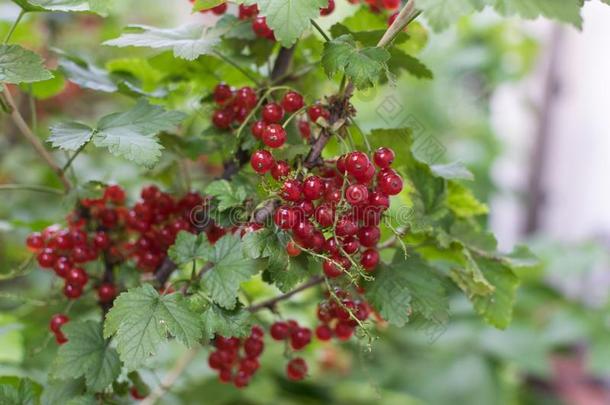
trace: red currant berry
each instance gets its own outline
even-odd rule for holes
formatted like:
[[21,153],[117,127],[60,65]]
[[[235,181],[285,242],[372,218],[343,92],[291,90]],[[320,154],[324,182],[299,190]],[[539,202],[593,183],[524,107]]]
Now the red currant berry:
[[304,106],[304,101],[302,95],[296,92],[290,91],[285,94],[282,100],[282,106],[286,112],[296,112]]
[[305,179],[303,186],[303,194],[306,199],[312,201],[321,198],[324,192],[324,184],[321,178],[317,176],[310,176]]
[[246,108],[248,110],[252,110],[256,106],[258,102],[258,98],[255,91],[250,87],[246,86],[238,89],[235,95],[235,104],[240,107]]
[[52,332],[56,334],[61,332],[61,327],[65,324],[69,322],[69,317],[63,314],[56,314],[52,316],[52,317],[49,324],[49,328]]
[[324,324],[325,325],[319,325],[316,329],[315,333],[317,338],[322,341],[327,341],[331,339],[333,335],[333,331],[332,330],[328,325]]
[[251,132],[253,136],[257,139],[261,139],[263,134],[264,128],[265,130],[266,125],[262,120],[258,120],[254,122],[253,122],[250,128],[251,128]]
[[369,195],[367,187],[361,184],[356,184],[354,185],[350,185],[346,190],[345,196],[347,201],[352,205],[357,206],[355,205],[360,205],[368,201]]
[[336,278],[342,275],[344,270],[343,269],[339,262],[334,257],[332,260],[330,259],[325,260],[323,264],[323,270],[326,276],[330,278]]
[[231,382],[233,378],[231,369],[229,368],[224,368],[220,370],[219,375],[219,380],[223,383],[227,383]]
[[53,268],[57,276],[64,278],[66,277],[70,269],[72,268],[73,264],[71,260],[69,258],[65,257],[59,257],[55,262]]
[[302,197],[302,187],[301,182],[295,179],[289,179],[284,182],[281,192],[282,198],[288,201],[295,202],[299,202]]
[[279,181],[280,180],[286,177],[290,174],[290,167],[288,163],[284,160],[280,160],[282,161],[276,161],[272,168],[271,169],[271,174],[274,179]]
[[323,233],[318,230],[315,230],[312,236],[309,241],[310,248],[314,251],[318,253],[323,251],[325,243],[326,242]]
[[335,232],[338,237],[346,237],[356,235],[358,228],[356,223],[351,217],[345,216],[338,220],[336,225]]
[[70,299],[75,299],[79,298],[82,294],[83,290],[82,286],[65,283],[63,292],[66,297]]
[[290,328],[288,324],[285,322],[283,322],[279,321],[281,322],[276,322],[271,326],[270,330],[270,334],[273,339],[279,341],[284,340],[288,337],[290,332]]
[[360,262],[364,269],[370,272],[374,270],[378,264],[380,259],[378,251],[374,249],[366,249],[362,254]]
[[380,179],[379,182],[378,187],[380,191],[388,195],[397,195],[402,191],[403,187],[403,183],[402,179],[399,175],[393,174],[389,174]]
[[314,213],[315,208],[312,202],[308,200],[304,200],[300,202],[299,202],[296,207],[299,212],[301,213],[303,218],[310,218]]
[[309,139],[311,136],[311,128],[309,124],[306,120],[299,120],[298,123],[298,128],[302,138],[305,139]]
[[380,229],[376,226],[366,226],[361,228],[358,232],[358,238],[361,244],[366,247],[372,247],[376,245],[379,241],[380,237]]
[[214,90],[213,95],[214,100],[217,104],[222,105],[228,101],[233,97],[233,91],[229,85],[221,83],[216,86]]
[[218,110],[214,112],[212,119],[213,125],[220,129],[228,129],[230,126],[233,119],[233,114],[227,109],[221,109],[223,110]]
[[283,119],[284,115],[284,110],[279,104],[275,103],[269,103],[263,107],[261,115],[263,120],[268,124],[279,123]]
[[98,232],[97,232],[93,239],[93,245],[97,248],[101,250],[106,250],[110,245],[110,238],[109,238],[107,233],[102,231]]
[[291,347],[295,350],[301,350],[311,342],[312,334],[311,330],[307,328],[302,328],[300,327],[291,333],[290,338]]
[[336,324],[335,329],[335,331],[334,329],[335,334],[339,340],[345,341],[350,339],[353,334],[354,330],[354,327],[348,322],[343,321]]
[[304,379],[308,371],[307,364],[302,358],[299,357],[292,359],[287,363],[286,372],[289,379],[293,381],[300,381]]
[[245,4],[240,4],[239,6],[238,15],[239,19],[244,20],[254,17],[258,14],[258,8],[256,4],[249,6],[243,5]]
[[254,170],[259,174],[263,174],[269,171],[272,167],[274,162],[273,157],[268,151],[264,150],[257,150],[252,154],[251,161],[251,165]]
[[260,366],[258,359],[254,358],[244,358],[240,363],[240,370],[242,370],[251,375],[255,373],[259,368]]
[[265,38],[270,38],[273,34],[273,32],[267,24],[266,19],[266,18],[262,16],[258,16],[253,20],[252,24],[252,28],[254,32],[255,32],[257,36]]
[[329,253],[334,256],[334,255],[338,255],[340,250],[339,249],[337,241],[333,236],[330,236],[325,242],[324,249]]
[[134,386],[132,386],[129,391],[132,398],[136,400],[142,400],[146,398],[146,395],[140,393],[136,387]]
[[326,189],[324,197],[325,201],[331,204],[336,204],[340,202],[342,197],[341,192],[342,191],[338,189],[333,186]]
[[365,173],[367,170],[370,163],[369,159],[368,159],[367,155],[361,152],[352,152],[347,155],[346,162],[345,161],[346,168],[349,173],[354,176]]
[[84,287],[87,283],[89,279],[88,275],[84,269],[76,267],[69,270],[65,280],[70,284],[77,286]]
[[297,224],[298,220],[298,214],[293,208],[284,206],[278,208],[275,212],[274,217],[274,221],[277,226],[281,229],[286,230],[291,229]]
[[311,121],[315,123],[321,117],[322,117],[327,120],[330,118],[330,114],[328,110],[321,105],[319,104],[315,104],[311,106],[310,106],[307,111],[309,117]]
[[264,343],[262,340],[252,337],[250,337],[245,340],[244,345],[244,351],[248,357],[257,357],[261,355],[264,349]]
[[126,198],[124,189],[118,185],[109,185],[105,188],[103,199],[114,203],[120,205],[124,203]]
[[105,283],[100,285],[97,291],[99,302],[104,303],[109,303],[113,301],[117,294],[117,290],[115,285],[111,283]]
[[345,252],[349,255],[353,254],[360,249],[360,242],[356,239],[353,237],[348,237],[350,238],[345,238],[342,243],[342,247]]
[[55,334],[55,336],[57,344],[62,345],[68,342],[68,340],[66,337],[62,332],[59,332]]
[[220,352],[216,351],[210,353],[208,357],[208,364],[210,368],[216,370],[220,370],[224,365],[223,358]]
[[299,239],[303,241],[309,241],[314,234],[314,227],[309,220],[304,219],[297,223],[292,229],[295,236]]
[[57,256],[54,250],[50,248],[44,248],[37,256],[37,261],[40,267],[43,268],[53,268],[54,264],[57,259]]
[[261,339],[261,341],[264,337],[264,331],[262,327],[257,325],[253,325],[251,329],[251,334],[250,336],[257,339]]
[[227,7],[228,7],[227,3],[223,3],[219,5],[212,8],[211,10],[213,14],[218,15],[222,15],[227,11]]
[[388,10],[394,10],[398,8],[400,6],[401,2],[400,0],[382,0],[383,7]]
[[250,374],[243,370],[239,370],[233,380],[234,386],[237,388],[243,388],[247,386],[249,384],[250,380]]
[[266,126],[264,130],[263,129],[262,139],[265,144],[266,145],[271,148],[278,148],[282,146],[286,141],[286,131],[281,125],[277,124],[271,124]]
[[334,211],[330,205],[324,203],[319,205],[316,209],[314,213],[314,217],[316,221],[319,225],[323,227],[328,227],[334,224]]
[[399,12],[395,12],[397,13],[394,13],[389,17],[387,22],[388,26],[390,26],[394,23],[397,18],[399,14]]
[[370,194],[369,199],[369,204],[371,207],[380,209],[384,210],[388,208],[390,204],[388,196],[378,191],[375,191]]
[[41,233],[37,232],[36,232],[29,235],[26,240],[26,245],[30,251],[37,251],[43,248],[44,246],[44,240]]
[[395,158],[395,153],[390,148],[380,147],[375,152],[373,157],[375,163],[378,167],[383,169],[390,167],[393,162]]
[[335,7],[335,1],[333,0],[329,0],[328,5],[327,7],[323,8],[320,9],[320,14],[321,16],[325,16],[329,15],[334,11]]

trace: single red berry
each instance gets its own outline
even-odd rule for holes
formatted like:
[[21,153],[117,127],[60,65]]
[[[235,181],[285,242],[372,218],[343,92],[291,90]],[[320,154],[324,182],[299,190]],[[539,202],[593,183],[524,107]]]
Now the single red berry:
[[297,202],[301,200],[302,196],[302,185],[300,181],[295,179],[290,179],[285,181],[282,187],[281,195],[285,200],[293,202]]
[[66,277],[66,281],[71,284],[82,287],[86,285],[89,279],[88,275],[84,269],[76,267],[69,270]]
[[329,0],[328,5],[327,7],[323,8],[320,9],[320,14],[321,16],[325,16],[329,15],[334,11],[335,7],[335,1],[333,0]]
[[299,357],[292,359],[287,363],[286,372],[289,379],[295,381],[300,381],[304,379],[308,371],[307,364],[302,358]]
[[349,186],[346,190],[345,195],[346,199],[350,204],[355,206],[360,205],[368,201],[369,195],[367,187],[361,184],[355,184]]
[[243,370],[239,370],[236,374],[233,380],[234,386],[237,388],[243,388],[247,386],[249,384],[250,380],[250,374]]
[[343,216],[338,220],[336,225],[335,232],[338,237],[346,237],[355,235],[358,231],[358,227],[355,221],[351,217],[347,216]]
[[228,129],[230,126],[233,119],[233,114],[227,109],[222,109],[214,112],[212,119],[213,125],[220,129]]
[[330,114],[328,110],[321,105],[319,104],[315,104],[311,106],[310,106],[307,111],[309,117],[311,121],[315,123],[321,117],[325,118],[327,121],[330,117]]
[[146,398],[146,395],[141,394],[135,386],[132,386],[129,392],[133,399],[138,400],[142,400]]
[[323,234],[320,230],[315,230],[309,241],[309,245],[312,250],[318,253],[322,252],[324,248],[325,243],[325,239]]
[[246,108],[248,110],[252,110],[256,106],[258,102],[258,98],[255,91],[250,87],[246,86],[237,90],[235,97],[235,103],[237,106]]
[[403,183],[402,179],[399,175],[393,174],[389,174],[383,177],[379,181],[378,187],[380,191],[388,195],[396,195],[400,193],[403,188]]
[[214,342],[216,347],[217,348],[222,351],[234,351],[239,348],[240,342],[238,338],[234,337],[226,337],[217,335]]
[[57,344],[62,345],[68,342],[68,340],[64,334],[60,331],[60,332],[55,333],[55,336]]
[[370,162],[367,155],[361,152],[352,152],[347,155],[345,163],[347,171],[354,176],[365,173],[367,170]]
[[284,160],[279,160],[281,161],[276,161],[272,168],[271,169],[271,174],[274,179],[279,181],[280,180],[286,177],[290,174],[290,167],[288,163]]
[[70,299],[75,299],[79,298],[82,294],[83,290],[82,286],[65,283],[63,292],[66,297]]
[[359,183],[366,185],[370,184],[373,179],[375,176],[375,172],[376,172],[374,164],[369,162],[369,163],[365,171],[355,174],[354,177]]
[[113,301],[117,294],[117,290],[115,285],[111,283],[105,283],[100,285],[97,291],[99,302],[104,303],[108,303]]
[[299,120],[298,123],[298,128],[302,138],[305,139],[309,139],[311,136],[311,128],[309,124],[306,120]]
[[273,35],[273,32],[269,26],[267,25],[266,18],[262,16],[257,16],[252,22],[252,28],[258,37],[269,38]]
[[27,237],[26,241],[26,245],[30,251],[37,251],[43,248],[44,246],[44,240],[41,233],[37,232],[34,232]]
[[372,247],[376,245],[379,241],[381,235],[380,230],[377,226],[366,226],[359,229],[358,234],[358,238],[361,244],[366,247]]
[[264,349],[264,343],[262,340],[252,337],[250,337],[245,340],[244,345],[244,351],[248,357],[257,357],[261,355]]
[[231,382],[233,378],[231,369],[229,368],[224,368],[220,370],[219,375],[219,380],[223,383],[227,383]]
[[301,250],[298,246],[294,241],[289,241],[286,247],[286,250],[289,256],[294,257],[298,256],[301,254]]
[[294,207],[302,214],[302,218],[309,218],[314,214],[315,208],[313,202],[309,200],[304,200],[300,202]]
[[325,201],[333,205],[338,203],[341,201],[342,197],[341,190],[333,186],[326,189],[324,196]]
[[218,15],[222,15],[227,11],[227,7],[228,7],[227,3],[223,3],[219,5],[212,8],[211,10],[213,14]]
[[333,331],[332,330],[328,325],[324,324],[323,325],[319,325],[316,329],[315,333],[317,338],[322,341],[327,341],[331,339],[333,335]]
[[41,268],[53,268],[54,264],[57,259],[57,256],[54,249],[48,248],[44,248],[37,256],[37,262]]
[[269,171],[272,167],[274,162],[273,157],[268,151],[264,150],[257,150],[252,154],[251,161],[251,165],[254,170],[259,174],[263,174]]
[[270,334],[273,339],[279,341],[284,340],[289,337],[290,330],[289,325],[285,322],[280,321],[278,322],[273,323],[270,329]]
[[356,238],[352,237],[348,237],[343,240],[342,245],[343,250],[349,255],[353,254],[358,251],[360,247],[360,243]]
[[283,119],[284,115],[284,109],[279,104],[275,103],[268,103],[263,107],[261,115],[263,120],[268,124],[279,123]]
[[324,261],[323,266],[323,270],[326,276],[330,278],[336,278],[342,275],[344,270],[343,269],[339,262],[339,261],[334,258],[332,259],[328,259]]
[[317,176],[309,176],[304,180],[303,187],[303,194],[306,199],[312,201],[321,198],[324,192],[324,184],[321,178]]
[[394,10],[398,8],[400,6],[401,2],[400,0],[382,0],[383,7],[388,10]]
[[55,262],[53,268],[57,276],[64,278],[66,277],[69,271],[73,266],[73,264],[71,260],[67,257],[59,257]]
[[126,196],[125,192],[121,186],[117,185],[108,185],[104,192],[104,200],[110,201],[118,205],[124,204]]
[[265,130],[266,125],[262,120],[258,120],[254,122],[253,122],[250,128],[251,130],[252,135],[257,139],[261,139],[263,134],[264,128]]
[[374,271],[379,262],[380,259],[378,251],[374,249],[366,249],[362,254],[360,262],[364,269],[370,272]]
[[50,321],[49,328],[52,332],[56,334],[61,332],[61,327],[65,324],[69,322],[69,317],[63,314],[57,314],[53,315]]
[[301,350],[310,343],[312,338],[312,334],[311,330],[307,328],[300,327],[291,333],[290,338],[291,347],[295,350]]
[[390,204],[388,196],[378,191],[375,191],[370,194],[369,199],[369,205],[375,208],[376,208],[384,210],[388,208]]
[[107,233],[102,231],[98,232],[97,232],[93,239],[93,245],[97,248],[101,250],[106,250],[110,245],[110,239]]
[[213,94],[214,101],[219,105],[223,105],[233,97],[233,91],[229,85],[223,83],[219,83],[215,88]]
[[274,217],[274,221],[277,226],[281,229],[286,230],[291,229],[297,224],[298,220],[298,214],[294,209],[290,207],[283,206],[278,208],[275,212]]
[[284,96],[282,100],[282,106],[286,112],[296,112],[304,106],[304,101],[302,96],[298,93],[293,91],[288,91]]
[[379,147],[375,152],[373,157],[375,163],[378,167],[383,169],[390,167],[393,162],[395,158],[395,154],[392,149],[383,147]]
[[251,375],[255,373],[259,368],[260,364],[257,358],[248,358],[250,357],[243,359],[240,363],[240,370],[242,370]]
[[314,234],[315,229],[311,222],[307,219],[303,219],[296,224],[292,229],[295,236],[300,240],[308,242]]
[[224,365],[223,359],[221,353],[218,351],[214,351],[209,354],[208,359],[208,364],[210,368],[216,370],[220,370]]
[[271,148],[278,148],[284,145],[286,141],[286,131],[281,125],[277,124],[269,124],[263,129],[262,139],[265,144],[266,145]]
[[249,6],[243,5],[245,4],[241,4],[239,5],[238,14],[238,18],[242,20],[245,20],[254,17],[258,14],[258,8],[256,4]]
[[254,325],[251,329],[251,334],[250,336],[257,339],[263,339],[264,335],[264,331],[262,327],[258,325]]
[[334,256],[334,255],[338,255],[340,251],[339,248],[337,241],[334,236],[331,235],[325,242],[324,249],[329,253]]
[[354,328],[349,322],[343,321],[336,324],[334,332],[338,339],[345,341],[350,339],[353,334],[354,330]]
[[316,209],[314,213],[314,217],[316,221],[319,225],[323,227],[328,227],[334,224],[334,211],[330,205],[324,203],[319,205]]

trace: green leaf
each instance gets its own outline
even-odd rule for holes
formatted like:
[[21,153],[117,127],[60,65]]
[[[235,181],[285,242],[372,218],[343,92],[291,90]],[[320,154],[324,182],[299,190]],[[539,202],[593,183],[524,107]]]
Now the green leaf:
[[211,340],[216,334],[227,337],[242,337],[246,336],[250,333],[251,321],[251,314],[246,310],[239,308],[229,311],[212,304],[202,315],[203,334],[205,340]]
[[433,79],[433,72],[423,63],[415,57],[408,54],[397,48],[391,48],[389,52],[390,54],[390,58],[388,64],[389,71],[398,76],[403,70],[419,79]]
[[108,386],[119,376],[121,369],[120,361],[116,350],[109,346],[110,342],[104,339],[101,323],[90,321],[83,322],[71,322],[63,327],[62,331],[66,334],[68,342],[61,346],[54,364],[55,376],[61,379],[85,377],[87,387],[94,392],[102,391]]
[[218,210],[223,211],[232,207],[241,205],[247,197],[247,193],[246,188],[238,184],[236,185],[225,180],[217,180],[208,185],[205,190],[206,194],[215,197],[218,202]]
[[42,100],[48,99],[59,94],[64,90],[66,83],[63,75],[58,71],[52,71],[53,78],[47,80],[34,82],[34,83],[23,84],[20,86],[22,90],[29,93],[37,99]]
[[254,232],[247,233],[242,240],[242,249],[245,256],[253,259],[266,258],[276,253],[278,249],[279,240],[278,239],[278,233],[270,228],[265,228]]
[[53,74],[44,67],[43,60],[40,56],[33,52],[25,49],[18,45],[0,45],[0,82],[17,84],[22,83],[28,83],[46,80],[53,78]]
[[99,14],[102,14],[108,11],[108,5],[109,1],[101,0],[13,0],[18,4],[26,11],[41,11],[76,12],[95,12]]
[[380,78],[382,74],[387,71],[387,62],[390,58],[389,52],[383,48],[373,47],[358,49],[354,40],[350,35],[343,35],[324,44],[324,53],[322,57],[322,64],[328,76],[332,77],[338,72],[344,72],[349,79],[353,81],[355,86],[359,89],[365,89],[374,85]]
[[274,32],[276,38],[281,45],[285,47],[293,46],[296,41],[310,25],[310,20],[319,17],[320,8],[328,6],[328,0],[236,0],[238,4],[243,4],[250,5],[257,4],[259,9],[259,15],[266,17],[267,24]]
[[476,264],[481,271],[483,275],[496,290],[492,293],[484,296],[476,295],[472,297],[472,301],[477,312],[480,315],[489,323],[497,328],[504,329],[509,325],[512,319],[513,307],[519,280],[508,265],[502,261],[495,258],[488,258],[475,254],[473,257]]
[[172,50],[176,57],[189,60],[193,60],[201,55],[213,53],[213,48],[219,44],[224,31],[211,27],[207,27],[201,24],[191,24],[172,29],[164,29],[140,25],[132,25],[127,27],[129,32],[125,33],[118,38],[104,42],[104,45],[123,47],[131,46],[142,47],[164,50]]
[[446,164],[441,164],[431,165],[430,167],[435,176],[441,177],[448,180],[474,180],[474,175],[460,162],[456,162],[452,163]]
[[193,11],[197,11],[208,10],[221,4],[226,2],[226,0],[196,0],[193,5]]
[[205,234],[203,233],[196,235],[186,231],[180,231],[178,234],[174,243],[168,250],[168,255],[175,264],[179,266],[194,261],[192,260],[204,259],[209,256],[212,249]]
[[226,235],[216,242],[212,251],[207,260],[213,263],[213,267],[202,277],[202,285],[209,293],[214,302],[226,309],[233,309],[237,302],[237,294],[241,283],[250,279],[258,270],[256,260],[246,257],[242,250],[242,243],[241,238],[237,235]]
[[14,405],[36,405],[40,403],[40,399],[41,390],[40,386],[29,378],[7,377],[0,377],[0,404]]
[[225,32],[223,38],[230,39],[254,40],[257,38],[252,28],[252,24],[250,20],[241,20],[231,14],[224,14],[219,20],[216,25],[217,28]]
[[161,131],[173,129],[177,125],[186,117],[184,113],[173,111],[165,111],[162,107],[151,105],[146,100],[140,100],[132,109],[125,112],[111,114],[102,118],[98,123],[95,135],[93,139],[95,145],[99,147],[107,147],[112,154],[124,157],[137,163],[150,167],[157,162],[161,154],[162,147],[155,135]]
[[190,310],[182,294],[176,293],[165,295],[161,295],[151,286],[147,284],[121,294],[115,301],[113,307],[107,315],[104,327],[104,337],[108,338],[115,335],[118,351],[121,359],[129,370],[133,370],[142,365],[147,358],[155,353],[159,344],[167,340],[169,334],[173,336],[188,347],[193,346],[203,336],[199,317]]
[[411,304],[411,294],[404,276],[404,268],[399,271],[384,264],[380,264],[377,268],[374,281],[370,282],[366,289],[366,297],[368,301],[380,314],[384,319],[393,325],[400,327],[404,326],[409,320],[412,311]]
[[76,151],[93,137],[94,130],[87,125],[76,122],[69,122],[67,123],[61,123],[51,126],[50,129],[51,134],[47,141],[52,144],[53,147],[59,148],[65,150]]
[[60,58],[59,63],[59,67],[69,80],[81,87],[89,89],[111,93],[118,91],[118,87],[113,81],[108,73],[104,70],[90,63],[73,58],[69,59],[65,54],[64,57]]
[[484,6],[483,2],[487,0],[418,0],[417,7],[422,11],[428,22],[434,30],[439,31],[448,27],[453,22],[462,16],[470,14],[476,11],[480,11]]
[[454,214],[461,218],[471,217],[488,213],[488,209],[487,205],[478,201],[469,189],[456,182],[450,181],[448,185],[447,206],[452,210]]
[[464,256],[465,260],[462,266],[456,266],[451,269],[450,275],[453,281],[464,291],[468,298],[473,299],[476,295],[485,296],[494,292],[495,288],[485,277],[467,249],[463,249],[462,252]]

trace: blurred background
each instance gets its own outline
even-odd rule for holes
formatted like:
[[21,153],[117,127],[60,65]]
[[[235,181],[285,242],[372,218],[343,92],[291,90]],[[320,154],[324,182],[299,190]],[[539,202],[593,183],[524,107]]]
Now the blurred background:
[[[318,360],[307,384],[293,385],[284,380],[274,362],[282,353],[266,353],[265,377],[258,377],[250,388],[239,392],[218,384],[202,356],[164,399],[165,403],[242,404],[419,404],[610,404],[610,209],[610,190],[606,177],[610,170],[610,92],[608,39],[610,35],[610,7],[589,0],[583,10],[583,31],[541,20],[526,22],[498,17],[490,12],[463,19],[452,29],[438,34],[427,30],[424,24],[411,27],[421,58],[435,74],[433,82],[404,77],[392,88],[356,96],[359,124],[366,129],[404,125],[414,128],[420,157],[432,163],[462,161],[476,176],[471,185],[480,199],[490,204],[489,224],[503,250],[510,251],[515,244],[528,244],[541,259],[541,266],[523,273],[512,325],[504,332],[485,326],[462,297],[451,302],[451,319],[440,331],[414,325],[401,330],[387,330],[370,353],[356,342],[339,346],[315,345],[310,354]],[[102,67],[112,57],[138,57],[140,51],[110,49],[99,45],[103,40],[116,37],[124,25],[134,23],[171,27],[190,20],[213,19],[208,15],[191,15],[189,1],[136,0],[116,3],[116,10],[106,21],[94,16],[66,14],[24,19],[13,40],[46,53],[51,46],[91,58]],[[38,328],[61,303],[50,277],[35,271],[24,278],[0,283],[0,375],[27,375],[43,382],[54,351],[46,331]],[[23,241],[29,232],[40,229],[63,217],[68,210],[50,196],[0,190],[0,272],[7,274],[27,258]],[[46,137],[48,125],[66,116],[85,119],[102,115],[126,99],[85,89],[61,79],[54,89],[45,88],[33,105],[24,97],[23,109],[36,112],[38,134]],[[6,119],[0,122],[0,185],[12,183],[53,185],[55,181]],[[119,182],[135,194],[143,181],[171,185],[163,165],[150,173],[108,155],[87,154],[74,163],[82,178]],[[143,377],[154,387],[180,349],[170,344]],[[11,2],[0,0],[0,35],[4,35],[19,11]],[[325,28],[355,10],[344,1],[338,0],[338,13],[323,22]],[[18,288],[33,288],[34,297],[19,296]],[[218,80],[202,78],[202,89]]]

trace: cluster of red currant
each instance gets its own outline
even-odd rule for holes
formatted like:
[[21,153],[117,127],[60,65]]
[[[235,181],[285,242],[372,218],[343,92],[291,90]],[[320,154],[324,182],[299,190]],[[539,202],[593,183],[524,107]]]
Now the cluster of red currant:
[[362,3],[367,4],[372,13],[380,13],[384,10],[394,13],[389,16],[388,25],[391,25],[398,16],[398,9],[401,5],[401,0],[347,0],[353,4],[358,4]]
[[[214,14],[219,16],[225,14],[228,8],[228,4],[226,2],[218,5],[209,9],[202,10],[199,12],[203,13],[207,13],[210,12]],[[192,3],[195,3],[195,0],[188,0]]]
[[[210,368],[218,371],[220,381],[226,383],[232,382],[238,388],[242,388],[248,385],[249,381],[259,368],[260,366],[258,359],[264,350],[264,332],[262,328],[258,326],[253,326],[249,337],[242,339],[231,337],[216,336],[214,340],[214,345],[216,349],[209,354],[208,361]],[[240,355],[240,349],[244,352]]]
[[226,84],[222,83],[216,86],[213,93],[213,98],[215,102],[219,107],[213,114],[212,119],[214,126],[220,129],[229,129],[233,123],[240,124],[247,118],[251,111],[258,104],[258,97],[256,91],[250,87],[246,86],[236,90]]
[[321,323],[315,330],[316,336],[320,341],[329,341],[333,336],[342,341],[345,341],[350,339],[358,325],[358,321],[362,322],[368,320],[371,310],[366,301],[352,299],[347,291],[336,291],[335,296],[329,298],[318,305],[317,316]]
[[399,174],[390,168],[395,156],[390,148],[379,148],[374,152],[373,164],[365,153],[357,151],[341,156],[331,165],[321,167],[319,175],[312,174],[302,180],[292,174],[287,162],[274,162],[272,157],[258,151],[252,156],[252,165],[259,173],[263,167],[271,170],[274,178],[283,181],[280,194],[285,203],[275,211],[274,222],[280,229],[292,232],[293,240],[287,247],[287,252],[292,256],[297,256],[302,248],[311,250],[317,253],[325,253],[329,256],[322,266],[326,276],[333,278],[338,277],[351,268],[354,261],[353,255],[360,253],[360,264],[366,271],[374,271],[379,261],[379,253],[375,248],[381,236],[379,226],[382,214],[389,206],[389,197],[400,193],[403,187],[403,181]]
[[[312,337],[312,332],[309,328],[301,326],[294,320],[278,321],[272,324],[270,330],[270,334],[273,339],[277,341],[288,341],[292,350],[297,351],[301,350],[311,343]],[[294,381],[299,381],[306,377],[307,371],[307,365],[304,359],[300,357],[291,358],[286,367],[286,371],[288,378]]]

